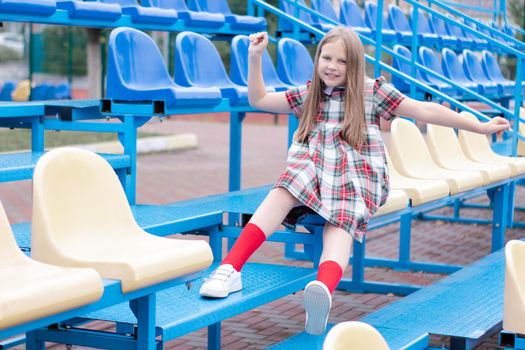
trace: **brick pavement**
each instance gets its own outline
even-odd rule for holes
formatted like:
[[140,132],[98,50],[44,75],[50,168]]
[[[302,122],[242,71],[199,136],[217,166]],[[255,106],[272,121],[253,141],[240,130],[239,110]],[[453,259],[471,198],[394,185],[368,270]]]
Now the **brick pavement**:
[[[171,118],[161,123],[155,121],[143,127],[148,130],[163,133],[193,132],[198,136],[199,146],[196,150],[139,156],[138,163],[137,202],[142,203],[165,203],[227,191],[229,125],[219,118],[212,122],[195,119]],[[301,292],[223,322],[223,333],[222,342],[224,350],[247,349],[262,349],[303,330],[304,315]],[[458,264],[466,264],[480,258],[489,251],[490,239],[490,226],[449,224],[441,222],[413,222],[413,258]],[[285,165],[286,127],[270,125],[268,118],[264,124],[247,123],[244,127],[243,142],[243,188],[271,183],[276,180]],[[336,291],[330,322],[338,322],[358,319],[398,298],[394,295],[352,294]],[[29,180],[15,183],[0,184],[0,195],[12,223],[27,221],[30,217],[31,199],[31,185]],[[368,233],[367,251],[373,253],[391,257],[395,255],[399,225],[393,224]],[[370,268],[366,270],[367,278],[382,281],[429,284],[443,276],[432,274],[399,272],[386,269]],[[266,243],[254,256],[252,260],[308,266],[307,262],[285,261],[282,256],[282,247],[275,243]],[[206,345],[206,330],[204,329],[167,343],[166,349],[204,349]],[[477,217],[489,217],[490,211],[467,209],[464,213]],[[525,232],[521,229],[507,230],[507,239],[523,237]],[[477,348],[485,350],[498,348],[494,337]],[[523,205],[523,190],[519,189],[518,203]],[[525,214],[518,212],[517,218],[525,221]],[[434,338],[435,345],[441,345],[442,339]],[[441,213],[451,213],[450,209],[444,208]]]

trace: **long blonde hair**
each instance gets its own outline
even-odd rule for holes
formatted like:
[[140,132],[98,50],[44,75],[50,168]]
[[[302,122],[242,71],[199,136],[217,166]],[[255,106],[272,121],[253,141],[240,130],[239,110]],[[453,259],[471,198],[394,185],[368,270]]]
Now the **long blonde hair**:
[[365,131],[366,125],[365,121],[364,94],[365,66],[363,45],[355,32],[348,28],[340,27],[335,27],[327,33],[318,45],[315,57],[313,77],[299,122],[298,130],[296,136],[296,140],[300,142],[307,142],[310,132],[316,124],[323,92],[325,87],[318,73],[319,59],[322,48],[325,44],[334,42],[341,40],[346,51],[346,89],[344,99],[344,118],[341,133],[343,139],[355,148],[359,148],[365,141]]

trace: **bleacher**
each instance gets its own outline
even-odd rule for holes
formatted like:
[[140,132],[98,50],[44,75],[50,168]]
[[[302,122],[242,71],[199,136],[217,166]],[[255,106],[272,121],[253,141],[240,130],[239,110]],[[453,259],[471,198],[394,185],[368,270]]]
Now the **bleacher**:
[[[0,0],[0,21],[6,21],[113,29],[108,41],[107,93],[102,100],[61,100],[71,98],[70,86],[4,82],[0,96],[0,108],[0,127],[32,129],[32,151],[0,154],[0,182],[33,180],[33,222],[10,226],[0,204],[0,241],[6,257],[0,265],[0,276],[13,282],[0,287],[0,340],[25,332],[26,348],[43,348],[46,341],[92,347],[154,349],[163,348],[168,341],[208,326],[208,349],[221,348],[221,321],[302,290],[315,276],[321,250],[324,219],[306,210],[294,227],[288,226],[272,235],[269,241],[282,243],[288,258],[311,261],[314,268],[260,263],[246,264],[243,291],[221,300],[202,299],[197,295],[202,279],[222,259],[223,239],[233,240],[271,188],[267,186],[240,190],[242,122],[247,112],[255,111],[247,103],[247,34],[268,28],[264,15],[277,17],[279,25],[272,39],[276,42],[277,66],[267,51],[263,57],[263,75],[269,91],[283,91],[291,86],[304,84],[311,76],[314,64],[304,44],[315,42],[331,27],[342,24],[354,27],[365,45],[375,48],[374,57],[366,55],[375,72],[390,73],[394,86],[412,97],[449,103],[467,118],[488,119],[467,101],[488,105],[491,115],[502,115],[513,122],[513,130],[505,136],[505,147],[494,147],[504,155],[495,153],[485,136],[429,125],[426,138],[413,123],[402,119],[394,121],[388,150],[391,196],[371,220],[368,231],[399,221],[399,250],[397,258],[373,257],[366,253],[366,242],[353,244],[351,279],[342,279],[338,289],[352,292],[391,293],[407,296],[361,319],[377,328],[391,349],[428,349],[430,334],[451,337],[450,349],[470,349],[502,326],[503,314],[503,285],[505,229],[514,225],[514,187],[525,179],[525,159],[516,157],[518,140],[524,140],[518,131],[525,114],[522,108],[524,44],[511,36],[512,28],[487,25],[435,0],[432,8],[407,0],[411,8],[409,18],[395,5],[388,6],[388,16],[383,19],[383,1],[365,3],[363,10],[351,0],[342,0],[339,15],[327,0],[311,0],[311,9],[304,1],[281,0],[279,9],[262,0],[248,0],[248,16],[232,13],[226,0],[119,0],[84,1],[62,0]],[[230,156],[230,192],[163,205],[136,204],[136,130],[154,116],[225,112],[231,113]],[[418,219],[484,224],[479,229],[492,244],[485,258],[466,267],[444,262],[420,261],[412,259],[411,222]],[[118,133],[125,154],[100,154],[68,149],[44,152],[44,133],[47,129]],[[368,279],[364,272],[369,266],[452,275],[428,287]],[[176,32],[173,77],[156,43],[144,30]],[[493,216],[489,222],[460,215],[459,209],[468,199],[488,195]],[[325,337],[298,334],[272,347],[276,349],[321,348]],[[505,78],[493,53],[517,57],[516,83]],[[212,39],[231,41],[230,75],[226,70]],[[95,319],[115,323],[115,332],[97,331],[84,326]],[[201,241],[163,238],[177,233],[208,236],[210,246]],[[434,216],[434,210],[454,205],[454,216]],[[24,340],[2,341],[1,348],[12,347]],[[387,64],[383,54],[393,57],[392,65]],[[290,121],[290,136],[295,125]]]

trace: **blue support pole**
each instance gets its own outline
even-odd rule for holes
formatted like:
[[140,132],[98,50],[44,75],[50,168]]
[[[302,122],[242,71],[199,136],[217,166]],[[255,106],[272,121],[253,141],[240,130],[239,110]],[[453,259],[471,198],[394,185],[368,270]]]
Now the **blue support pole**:
[[156,294],[153,293],[140,298],[138,300],[134,301],[136,306],[137,328],[137,350],[149,350],[156,349],[156,335],[155,331],[156,311]]
[[44,125],[41,120],[43,116],[42,117],[34,118],[32,119],[31,124],[32,133],[31,136],[31,143],[32,151],[35,152],[43,152],[44,150]]
[[242,122],[246,113],[240,112],[230,112],[230,148],[229,171],[229,191],[233,191],[241,189],[241,172],[242,128]]
[[374,73],[374,77],[380,76],[381,71],[380,64],[382,57],[382,44],[383,12],[384,0],[377,0],[376,33],[376,38],[375,54]]
[[218,322],[208,326],[208,350],[220,350],[221,344],[221,322]]
[[402,215],[400,219],[400,231],[399,254],[399,261],[401,264],[410,262],[411,238],[411,230],[412,214],[408,213]]
[[45,350],[45,342],[41,341],[37,339],[37,332],[35,331],[31,331],[26,333],[26,350]]
[[136,171],[137,149],[137,126],[135,122],[135,117],[132,115],[125,115],[123,118],[124,132],[118,135],[124,149],[124,153],[130,156],[130,167],[126,177],[125,183],[123,185],[130,205],[134,205],[136,200]]
[[504,237],[506,225],[509,190],[509,185],[505,184],[494,189],[494,206],[492,229],[492,247],[491,251],[494,252],[504,247]]

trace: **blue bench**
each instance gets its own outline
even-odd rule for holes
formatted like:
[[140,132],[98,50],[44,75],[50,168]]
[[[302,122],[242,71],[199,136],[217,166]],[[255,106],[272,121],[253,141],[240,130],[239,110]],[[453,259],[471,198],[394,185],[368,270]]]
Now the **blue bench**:
[[[468,266],[433,285],[424,288],[375,312],[364,317],[361,321],[368,323],[377,328],[384,337],[392,350],[411,349],[409,350],[428,349],[430,334],[446,336],[451,338],[450,350],[464,350],[471,349],[496,330],[501,327],[503,308],[503,296],[505,265],[504,250],[502,249]],[[276,350],[308,348],[309,349],[322,349],[322,343],[325,337],[314,337],[304,333],[300,333],[270,348]]]

